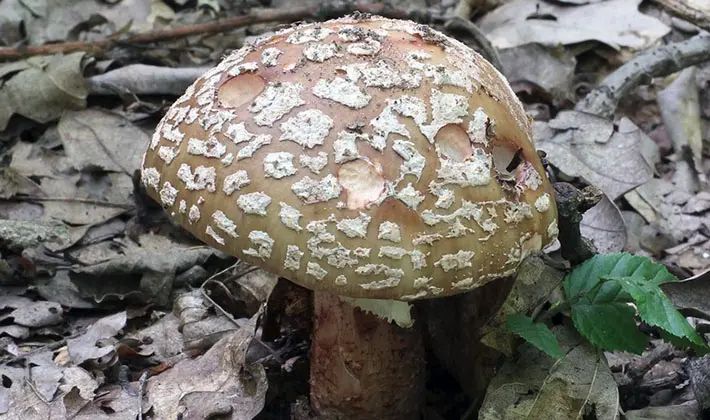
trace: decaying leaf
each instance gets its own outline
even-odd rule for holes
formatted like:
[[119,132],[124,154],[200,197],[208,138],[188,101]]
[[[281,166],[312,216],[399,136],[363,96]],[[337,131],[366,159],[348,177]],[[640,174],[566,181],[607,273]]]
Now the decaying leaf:
[[131,64],[102,74],[86,78],[87,88],[92,95],[114,95],[118,93],[132,93],[138,95],[153,95],[158,94],[179,96],[201,75],[208,70],[208,67],[196,67],[174,68],[141,64]]
[[609,253],[618,252],[624,249],[627,243],[627,231],[623,217],[617,205],[605,194],[600,202],[588,211],[584,213],[583,218],[580,224],[580,229],[583,236],[591,240],[599,253]]
[[638,7],[642,0],[610,0],[576,6],[562,5],[551,2],[535,0],[514,0],[503,5],[480,19],[478,23],[495,47],[503,49],[533,43],[537,43],[554,47],[561,44],[566,45],[589,41],[599,41],[617,49],[624,47],[639,49],[648,48],[671,29],[655,18],[639,12]]
[[81,52],[64,55],[56,55],[48,57],[35,57],[26,60],[29,67],[13,75],[4,84],[0,84],[0,127],[0,131],[5,130],[12,114],[18,114],[41,123],[46,123],[57,119],[64,110],[71,109],[77,110],[85,107],[87,94],[84,82],[83,73],[85,62],[85,54]]
[[101,340],[114,337],[125,325],[126,321],[126,312],[123,311],[100,319],[89,327],[89,329],[82,336],[67,340],[67,348],[72,362],[76,365],[80,364],[88,360],[95,360],[114,352],[114,346],[98,346]]
[[249,365],[245,364],[245,357],[256,330],[256,324],[261,310],[237,331],[229,334],[217,342],[203,355],[195,359],[183,360],[169,370],[149,379],[146,387],[148,398],[156,418],[176,418],[180,416],[187,418],[208,418],[213,415],[222,414],[229,414],[233,419],[246,420],[254,418],[264,407],[267,384],[264,368],[259,364]]
[[616,131],[611,121],[596,116],[575,111],[561,111],[556,118],[547,123],[535,122],[535,137],[536,147],[546,153],[548,160],[565,174],[574,177],[580,177],[588,183],[598,186],[613,200],[628,191],[652,179],[653,171],[642,151],[642,142],[645,135],[638,127],[635,131]]
[[562,420],[578,418],[618,419],[620,407],[617,386],[605,359],[598,351],[568,326],[555,326],[552,330],[566,354],[564,358],[556,361],[527,343],[520,346],[517,357],[507,360],[490,384],[481,408],[479,419],[490,420],[504,419],[508,420],[537,419]]

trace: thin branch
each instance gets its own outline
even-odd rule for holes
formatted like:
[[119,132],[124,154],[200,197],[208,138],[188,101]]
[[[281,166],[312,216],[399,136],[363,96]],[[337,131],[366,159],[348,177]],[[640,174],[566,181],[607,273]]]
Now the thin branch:
[[620,100],[641,84],[646,83],[655,77],[663,77],[679,71],[685,68],[710,60],[710,35],[702,34],[681,42],[666,45],[644,51],[609,75],[582,100],[576,106],[576,110],[612,119]]
[[307,6],[284,10],[274,9],[263,9],[244,15],[213,22],[181,26],[179,27],[130,35],[116,34],[102,40],[91,42],[67,42],[37,46],[9,47],[0,47],[0,60],[21,58],[31,56],[73,52],[80,51],[100,53],[117,45],[145,44],[164,41],[168,41],[200,34],[212,34],[229,31],[241,27],[261,23],[284,21],[290,22],[313,18],[325,18],[339,16],[354,12],[378,14],[395,18],[413,18],[417,13],[394,8],[386,4],[365,4],[357,5],[346,2],[339,4],[331,4],[327,2],[323,5]]

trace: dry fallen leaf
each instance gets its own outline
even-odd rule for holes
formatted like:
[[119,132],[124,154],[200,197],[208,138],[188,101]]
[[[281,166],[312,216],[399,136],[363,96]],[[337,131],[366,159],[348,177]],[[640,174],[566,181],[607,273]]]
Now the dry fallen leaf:
[[84,83],[83,72],[85,61],[85,54],[81,52],[64,55],[56,55],[48,57],[34,57],[26,60],[29,67],[13,75],[4,84],[0,84],[0,127],[0,131],[5,130],[12,114],[18,114],[41,123],[46,123],[57,119],[65,109],[76,110],[84,108],[86,104],[87,91]]
[[145,391],[156,418],[207,418],[220,414],[235,420],[251,420],[264,408],[267,385],[266,374],[262,365],[258,364],[249,365],[245,364],[245,357],[256,330],[257,319],[261,315],[261,310],[238,330],[225,336],[200,357],[181,361],[169,370],[150,378]]
[[78,365],[88,360],[95,360],[103,357],[113,352],[114,346],[96,346],[100,340],[114,337],[125,325],[126,321],[126,312],[123,311],[100,319],[89,327],[86,332],[78,337],[67,340],[67,349],[73,364]]
[[479,414],[480,420],[515,420],[532,419],[563,420],[589,417],[599,419],[610,420],[619,419],[619,397],[617,385],[605,360],[597,350],[568,326],[556,326],[552,329],[566,355],[558,361],[551,358],[527,343],[520,346],[517,357],[507,360],[490,383]]
[[583,236],[591,240],[599,253],[612,253],[621,251],[627,246],[627,232],[624,219],[619,209],[614,202],[613,203],[605,193],[602,200],[595,206],[584,213],[583,218],[580,224],[580,230]]
[[535,122],[534,133],[536,148],[545,152],[549,161],[566,175],[581,178],[588,183],[599,187],[613,200],[628,191],[650,180],[653,175],[653,171],[642,151],[644,134],[638,127],[634,132],[626,128],[623,132],[614,130],[612,122],[600,117],[575,111],[562,111],[549,123]]
[[183,94],[187,88],[191,84],[201,75],[207,71],[210,67],[193,67],[177,68],[139,64],[132,64],[98,75],[86,78],[87,88],[92,95],[113,95],[119,93],[130,93],[138,95],[153,95],[157,94],[178,96]]
[[537,43],[553,47],[578,43],[586,41],[598,41],[617,49],[627,47],[641,50],[649,47],[669,32],[670,28],[657,19],[638,11],[638,7],[642,0],[610,0],[577,6],[560,5],[550,2],[535,0],[513,0],[485,15],[477,23],[496,48],[510,48],[531,43]]

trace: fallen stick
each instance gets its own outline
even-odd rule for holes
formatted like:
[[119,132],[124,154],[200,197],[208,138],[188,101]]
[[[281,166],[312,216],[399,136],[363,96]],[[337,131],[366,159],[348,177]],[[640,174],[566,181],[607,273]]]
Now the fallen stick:
[[410,19],[415,17],[417,13],[394,8],[386,4],[362,4],[358,5],[346,3],[342,5],[334,5],[327,3],[320,5],[299,7],[286,10],[270,9],[263,9],[244,15],[213,22],[181,26],[179,27],[130,35],[116,34],[105,39],[92,42],[66,42],[36,46],[8,47],[0,47],[0,60],[21,58],[32,56],[83,51],[99,54],[114,46],[129,46],[133,44],[145,44],[172,40],[200,34],[214,34],[253,24],[283,21],[293,22],[310,18],[321,18],[331,16],[338,16],[354,12],[378,14],[389,17],[404,19]]
[[617,108],[619,101],[639,85],[649,82],[653,77],[663,77],[679,71],[687,67],[699,64],[710,60],[710,34],[701,34],[684,41],[665,45],[647,50],[639,54],[610,74],[582,100],[574,107],[577,111],[589,113],[608,118],[612,118]]

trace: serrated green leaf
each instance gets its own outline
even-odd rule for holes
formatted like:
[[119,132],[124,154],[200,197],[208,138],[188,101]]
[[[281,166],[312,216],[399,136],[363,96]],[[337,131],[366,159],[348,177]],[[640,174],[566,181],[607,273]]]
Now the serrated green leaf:
[[639,331],[634,318],[635,313],[634,309],[624,302],[605,301],[593,302],[585,298],[572,305],[571,315],[576,330],[594,345],[608,351],[619,350],[641,354],[647,345],[648,337]]
[[648,258],[627,253],[598,254],[579,265],[565,277],[564,284],[565,296],[569,299],[580,296],[599,286],[605,277],[630,277],[644,280],[657,285],[670,281],[678,280],[664,266],[654,263]]
[[537,348],[552,357],[558,359],[562,358],[565,354],[556,338],[549,328],[545,324],[539,323],[534,323],[531,318],[522,314],[511,314],[506,320],[506,325],[509,331],[518,335]]
[[623,289],[631,295],[636,305],[640,318],[649,325],[658,327],[664,330],[668,333],[679,338],[688,340],[697,346],[706,347],[705,343],[683,316],[673,305],[657,284],[633,277],[620,277],[611,279],[618,282]]

